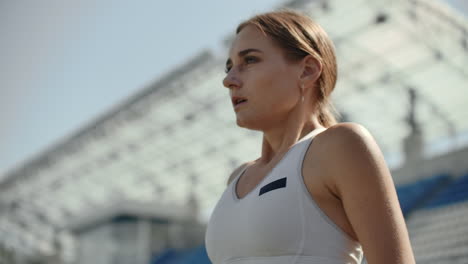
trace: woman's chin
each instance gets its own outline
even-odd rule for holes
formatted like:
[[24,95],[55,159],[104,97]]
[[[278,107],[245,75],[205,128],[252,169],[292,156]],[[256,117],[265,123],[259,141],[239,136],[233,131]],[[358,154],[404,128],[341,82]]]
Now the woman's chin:
[[252,130],[256,130],[260,131],[261,130],[259,126],[259,122],[254,120],[248,120],[237,117],[236,119],[236,123],[238,127],[242,127],[243,128]]
[[237,116],[236,121],[237,126],[241,127],[245,127],[245,122],[241,119],[238,117]]
[[236,117],[236,122],[237,126],[245,128],[249,128],[251,124],[252,123],[248,121],[250,120],[245,120],[245,119],[238,115]]

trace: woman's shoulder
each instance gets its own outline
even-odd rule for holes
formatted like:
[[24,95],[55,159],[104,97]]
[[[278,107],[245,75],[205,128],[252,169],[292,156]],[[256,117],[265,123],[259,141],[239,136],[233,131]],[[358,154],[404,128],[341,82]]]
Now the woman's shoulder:
[[[323,143],[328,145],[320,150],[321,168],[325,174],[327,181],[327,186],[336,197],[341,200],[346,215],[365,251],[368,260],[382,261],[391,256],[396,256],[402,261],[403,257],[410,263],[415,263],[412,259],[412,252],[394,184],[391,174],[378,145],[369,132],[364,126],[354,123],[341,123],[331,127],[320,134]],[[375,237],[387,237],[389,247],[384,248],[375,244]],[[398,260],[394,258],[392,263]]]
[[358,123],[350,122],[344,122],[342,123],[338,123],[334,125],[329,127],[321,133],[317,135],[317,145],[323,146],[326,150],[330,151],[337,150],[348,147],[353,147],[354,144],[364,144],[369,143],[375,141],[368,129],[362,125]]
[[317,149],[321,156],[322,165],[331,169],[336,170],[338,165],[341,167],[350,169],[377,160],[375,159],[383,160],[383,156],[379,147],[376,141],[367,128],[360,124],[351,122],[345,122],[336,124],[328,128],[317,136],[317,141],[314,146]]
[[329,139],[334,139],[341,138],[348,139],[354,137],[366,137],[370,136],[370,133],[366,127],[365,127],[361,124],[353,122],[341,122],[343,123],[338,123],[327,128],[324,132],[320,133],[320,135],[325,135]]

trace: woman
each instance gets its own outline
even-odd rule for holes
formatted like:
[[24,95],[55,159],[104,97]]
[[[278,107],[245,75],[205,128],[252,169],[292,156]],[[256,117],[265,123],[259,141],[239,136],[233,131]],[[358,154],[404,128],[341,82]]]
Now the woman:
[[246,163],[235,170],[229,178],[227,188],[218,202],[208,223],[205,240],[208,255],[213,263],[261,264],[308,263],[361,263],[364,254],[368,263],[373,264],[415,263],[408,234],[391,175],[378,146],[368,130],[356,123],[337,123],[333,114],[333,108],[329,99],[336,82],[337,70],[333,44],[321,27],[306,16],[292,11],[277,11],[258,15],[238,25],[226,65],[226,76],[222,84],[229,89],[232,100],[238,126],[263,132],[263,144],[260,158]]

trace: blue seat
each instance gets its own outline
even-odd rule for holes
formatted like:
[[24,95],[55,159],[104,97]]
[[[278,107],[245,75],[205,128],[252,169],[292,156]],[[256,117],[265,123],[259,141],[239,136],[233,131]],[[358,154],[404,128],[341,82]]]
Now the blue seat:
[[206,251],[205,245],[201,245],[191,249],[182,250],[178,250],[171,248],[168,249],[154,257],[149,264],[211,264]]
[[427,203],[423,208],[436,208],[461,202],[464,202],[468,200],[468,173],[460,177],[455,180],[446,188],[436,196]]
[[411,212],[417,208],[423,206],[432,196],[449,183],[451,179],[449,175],[444,173],[445,174],[438,174],[432,177],[420,180],[416,182],[400,186],[396,186],[396,190],[402,211],[405,217]]
[[167,249],[161,253],[153,257],[151,261],[150,260],[150,264],[174,264],[178,262],[176,261],[182,258],[184,254],[180,251],[172,248],[168,248],[170,249]]

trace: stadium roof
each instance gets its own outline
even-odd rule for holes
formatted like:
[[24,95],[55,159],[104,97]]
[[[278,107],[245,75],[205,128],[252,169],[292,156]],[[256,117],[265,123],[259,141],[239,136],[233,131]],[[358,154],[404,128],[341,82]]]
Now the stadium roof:
[[[10,172],[0,184],[0,243],[14,247],[28,254],[47,254],[54,251],[58,242],[64,249],[73,236],[68,231],[71,219],[115,205],[122,201],[133,201],[143,204],[157,204],[162,207],[184,207],[195,199],[201,212],[200,219],[205,221],[225,187],[228,174],[242,162],[258,158],[262,134],[238,128],[227,91],[222,85],[224,56],[218,56],[206,50],[182,66],[69,137]],[[396,167],[402,162],[402,141],[418,123],[424,134],[428,153],[459,146],[468,129],[466,114],[466,91],[468,80],[468,28],[466,19],[438,2],[417,0],[393,1],[338,0],[334,1],[290,1],[286,6],[307,12],[324,27],[335,43],[339,67],[339,79],[333,95],[334,102],[346,121],[361,123],[370,130],[381,147],[389,164]]]

